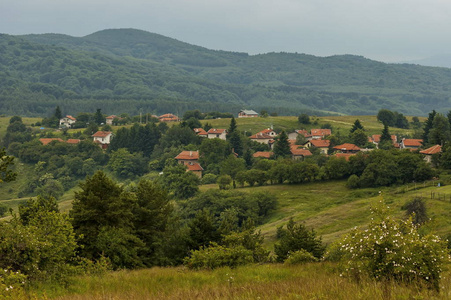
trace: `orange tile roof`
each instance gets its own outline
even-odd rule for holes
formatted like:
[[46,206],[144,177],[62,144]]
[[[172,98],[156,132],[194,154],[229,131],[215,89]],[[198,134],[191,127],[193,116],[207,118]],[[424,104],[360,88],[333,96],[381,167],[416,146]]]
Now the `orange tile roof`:
[[260,157],[265,158],[269,158],[275,154],[273,152],[265,151],[258,151],[253,154],[254,159],[255,158],[259,158]]
[[113,119],[117,117],[118,116],[112,115],[105,118],[108,119]]
[[422,146],[423,139],[404,139],[403,142],[404,146],[407,147],[418,147]]
[[111,134],[113,133],[110,131],[98,131],[91,136],[93,137],[106,137]]
[[38,140],[44,145],[46,145],[54,141],[65,142],[60,138],[42,138]]
[[195,128],[193,129],[196,134],[199,135],[207,135],[207,132],[202,128]]
[[328,140],[323,140],[320,139],[316,140],[311,140],[310,142],[314,147],[321,148],[325,148],[330,146],[330,141]]
[[68,139],[66,142],[66,143],[71,144],[76,144],[80,143],[81,140],[79,139]]
[[[380,142],[381,134],[375,134],[377,135],[372,135],[371,140],[377,143],[379,143]],[[395,135],[391,135],[391,138],[394,143],[397,141],[397,136]]]
[[163,122],[168,121],[178,121],[179,119],[178,117],[172,114],[164,114],[160,116],[159,115],[158,119]]
[[308,137],[312,135],[310,134],[309,134],[307,130],[301,129],[303,130],[295,130],[295,132],[297,132],[299,134],[303,135],[304,137]]
[[193,171],[202,171],[204,170],[200,165],[199,163],[187,162],[183,164],[188,167],[188,170]]
[[435,153],[440,153],[441,151],[441,146],[439,145],[435,145],[427,149],[420,151],[421,154],[430,155],[437,154]]
[[221,134],[225,131],[227,130],[225,129],[219,129],[211,128],[208,132],[208,134]]
[[293,145],[290,150],[291,150],[292,155],[299,156],[311,156],[312,154],[309,150],[301,148],[298,148],[301,146],[297,145]]
[[71,120],[76,121],[76,117],[75,119],[74,117],[70,115],[66,115],[66,119],[67,118]]
[[182,151],[180,154],[175,157],[175,159],[180,160],[198,160],[199,158],[199,151]]
[[331,129],[311,129],[311,135],[314,136],[324,136],[331,135]]
[[359,147],[353,144],[349,143],[344,143],[346,144],[339,145],[334,147],[334,149],[338,150],[351,151],[359,151],[360,149]]

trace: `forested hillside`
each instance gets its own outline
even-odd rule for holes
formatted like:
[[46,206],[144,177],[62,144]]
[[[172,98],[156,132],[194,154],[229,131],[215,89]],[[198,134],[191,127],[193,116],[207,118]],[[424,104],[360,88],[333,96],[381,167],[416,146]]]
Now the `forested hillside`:
[[305,54],[273,53],[254,55],[243,53],[210,50],[144,31],[129,29],[101,30],[85,37],[74,37],[56,34],[13,36],[0,34],[0,111],[7,114],[40,115],[48,113],[58,104],[70,114],[100,108],[107,113],[127,112],[134,114],[141,112],[183,112],[190,109],[234,111],[244,108],[263,109],[280,114],[314,113],[319,115],[333,112],[345,114],[373,114],[383,107],[412,115],[424,115],[433,108],[444,112],[451,108],[451,69],[404,64],[386,64],[351,55],[320,57]]

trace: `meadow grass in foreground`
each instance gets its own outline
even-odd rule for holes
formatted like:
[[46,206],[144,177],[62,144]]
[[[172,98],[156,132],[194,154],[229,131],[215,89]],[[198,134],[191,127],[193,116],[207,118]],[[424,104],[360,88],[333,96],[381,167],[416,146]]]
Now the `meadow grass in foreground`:
[[112,272],[100,277],[78,277],[67,290],[58,289],[51,292],[35,294],[35,298],[40,299],[44,298],[64,300],[125,299],[260,299],[370,299],[451,299],[451,283],[448,272],[441,282],[439,293],[414,284],[408,285],[399,284],[392,282],[378,282],[368,279],[364,279],[357,282],[347,278],[341,277],[336,264],[328,263],[314,263],[305,265],[287,266],[278,264],[264,265],[252,265],[241,267],[235,269],[223,268],[210,271],[192,271],[182,267],[172,268],[155,268],[132,271],[122,271]]

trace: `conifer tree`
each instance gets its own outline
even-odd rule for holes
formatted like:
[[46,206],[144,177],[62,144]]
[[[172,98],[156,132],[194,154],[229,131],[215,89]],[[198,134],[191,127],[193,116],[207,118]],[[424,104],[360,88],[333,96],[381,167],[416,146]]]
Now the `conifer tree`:
[[62,118],[62,114],[61,110],[59,106],[57,106],[55,110],[55,111],[54,115],[56,119],[60,120]]
[[283,157],[281,158],[289,157],[291,154],[290,144],[289,143],[287,134],[283,131],[282,131],[279,136],[277,141],[275,142],[274,147],[274,154],[276,158]]
[[350,131],[350,133],[352,133],[357,130],[359,129],[364,131],[364,128],[362,124],[361,124],[359,119],[356,119]]
[[426,121],[424,126],[423,141],[423,145],[429,144],[429,133],[433,126],[433,121],[435,117],[436,113],[436,112],[434,109],[429,115],[427,121]]

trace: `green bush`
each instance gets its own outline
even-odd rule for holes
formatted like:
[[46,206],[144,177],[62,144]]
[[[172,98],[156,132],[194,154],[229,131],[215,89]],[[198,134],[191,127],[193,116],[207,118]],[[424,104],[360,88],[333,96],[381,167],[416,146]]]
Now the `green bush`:
[[202,177],[201,182],[203,184],[212,184],[216,183],[217,179],[217,175],[213,174],[207,174]]
[[215,268],[228,266],[229,267],[236,267],[240,265],[248,264],[253,262],[253,254],[251,250],[248,250],[242,246],[226,247],[213,243],[207,247],[202,247],[198,250],[191,250],[191,256],[186,258],[184,262],[186,266],[191,269],[215,269]]
[[348,178],[346,185],[348,188],[353,189],[358,188],[360,185],[360,180],[358,176],[354,174]]
[[302,264],[305,263],[311,262],[315,262],[319,261],[319,259],[313,256],[313,254],[303,249],[294,252],[290,252],[287,259],[286,259],[284,263],[288,265]]
[[433,288],[438,289],[442,267],[448,258],[448,254],[446,250],[446,243],[437,236],[430,234],[421,237],[418,232],[418,227],[414,225],[411,219],[406,220],[396,220],[388,216],[384,210],[380,209],[374,209],[379,221],[373,220],[367,230],[355,229],[345,237],[341,245],[344,255],[344,273],[357,277],[363,273],[380,280],[393,280],[407,282],[420,281]]

